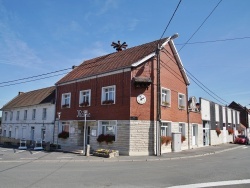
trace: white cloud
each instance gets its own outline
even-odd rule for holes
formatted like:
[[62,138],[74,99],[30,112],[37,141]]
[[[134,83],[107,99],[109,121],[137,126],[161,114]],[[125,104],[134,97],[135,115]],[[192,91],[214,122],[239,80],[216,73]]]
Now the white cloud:
[[[104,6],[103,4],[102,7],[98,13],[98,15],[101,15],[105,13],[111,9],[116,9],[118,6],[118,1],[116,0],[107,0],[104,2]],[[101,2],[103,2],[102,0]]]
[[8,23],[9,22],[19,22],[19,20],[15,20],[16,17],[13,15],[9,15],[9,14],[1,4],[0,5],[0,11],[1,15],[0,22],[0,50],[1,48],[0,55],[0,64],[5,64],[14,65],[22,67],[30,67],[35,68],[35,65],[41,64],[42,60],[38,57],[33,49],[29,47],[29,46],[26,42],[21,39],[20,38],[18,32],[12,30]]
[[138,25],[139,21],[138,19],[132,19],[128,25],[128,30],[131,31],[135,30],[136,26]]

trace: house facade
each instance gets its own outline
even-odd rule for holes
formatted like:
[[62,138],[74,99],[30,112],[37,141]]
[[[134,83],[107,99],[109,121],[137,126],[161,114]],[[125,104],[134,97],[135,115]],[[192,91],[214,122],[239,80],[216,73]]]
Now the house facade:
[[44,142],[53,142],[54,131],[55,113],[55,86],[28,92],[19,92],[18,96],[14,98],[1,108],[2,112],[2,126],[1,141],[2,143],[7,142],[18,145],[21,139],[27,141],[27,145],[33,145],[36,141],[40,140]]
[[213,145],[232,142],[234,141],[234,137],[238,135],[239,133],[236,128],[240,126],[240,112],[229,107],[220,105],[211,101],[207,100],[203,98],[200,98],[200,109],[203,127],[203,144],[204,146]]
[[[186,149],[190,147],[189,142],[191,135],[188,128],[189,124],[187,109],[187,88],[189,82],[181,61],[173,42],[170,38],[159,40],[114,53],[92,59],[84,62],[56,83],[56,112],[58,120],[56,123],[54,136],[63,149],[81,149],[85,143],[90,145],[91,150],[102,148],[106,148],[119,150],[120,154],[127,155],[150,155],[157,154],[157,148],[160,148],[160,152],[162,153],[171,151],[171,144],[161,144],[161,136],[171,137],[173,133],[181,132],[183,137],[182,148]],[[195,113],[193,117],[194,122],[197,127],[201,122]],[[159,43],[160,49],[159,55],[155,52]],[[66,139],[59,136],[65,133],[68,133]]]
[[242,129],[244,134],[245,135],[249,135],[250,131],[249,132],[250,124],[250,110],[247,108],[234,101],[228,106],[231,108],[236,110],[240,112],[240,126],[236,128],[241,131]]

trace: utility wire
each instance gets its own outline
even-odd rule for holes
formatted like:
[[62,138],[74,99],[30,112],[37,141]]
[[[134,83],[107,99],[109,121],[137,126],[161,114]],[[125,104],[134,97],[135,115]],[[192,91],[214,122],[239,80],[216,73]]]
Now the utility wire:
[[176,11],[177,11],[182,0],[180,0],[173,14],[172,15],[172,16],[167,25],[164,31],[159,40],[160,41],[164,35],[173,18],[175,15]]
[[24,83],[32,82],[35,81],[49,78],[62,75],[69,73],[70,72],[67,72],[63,73],[55,75],[44,77],[31,80],[21,82],[15,83],[10,84],[2,85],[0,87],[5,87],[9,86],[16,85]]
[[220,0],[218,3],[210,13],[205,19],[195,32],[194,32],[184,45],[180,48],[178,52],[180,52],[186,45],[193,37],[199,30],[204,24],[207,20],[213,13],[215,10],[219,5],[222,1],[223,0]]
[[195,42],[180,44],[175,44],[177,45],[181,45],[194,44],[198,44],[209,43],[222,42],[235,40],[250,39],[250,36],[246,36],[246,37],[235,38],[221,39],[206,41]]
[[[229,103],[220,97],[212,91],[207,87],[192,74],[187,69],[183,67],[188,74],[189,74],[189,78],[195,82],[199,87],[212,97],[216,100],[220,102],[220,103],[224,103],[224,102],[228,104],[229,104]],[[172,59],[174,58],[165,48],[163,49],[167,52],[166,54],[173,63],[177,63]],[[163,63],[167,66],[169,66],[165,64],[167,63],[161,62]],[[178,75],[175,71],[174,72]],[[212,96],[213,95],[215,96]],[[218,98],[215,98],[216,97]]]
[[68,69],[64,69],[56,71],[55,71],[48,73],[46,73],[34,76],[23,78],[9,81],[1,82],[0,83],[1,86],[3,84],[15,82],[28,79],[34,78],[47,75],[55,73],[60,72],[71,69],[72,68],[66,68]]

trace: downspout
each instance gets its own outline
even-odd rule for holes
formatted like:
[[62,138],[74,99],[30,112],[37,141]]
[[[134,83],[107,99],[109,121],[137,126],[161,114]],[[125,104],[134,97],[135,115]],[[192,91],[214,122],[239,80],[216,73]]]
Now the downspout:
[[58,86],[56,84],[55,95],[55,109],[54,118],[54,122],[53,135],[53,144],[55,140],[55,131],[56,119],[57,105],[57,90]]
[[[187,107],[187,116],[188,130],[188,149],[190,149],[190,116],[189,118],[190,113],[189,110],[188,105],[186,105]],[[187,96],[186,100],[186,104],[188,104],[188,86],[186,86],[186,92]]]

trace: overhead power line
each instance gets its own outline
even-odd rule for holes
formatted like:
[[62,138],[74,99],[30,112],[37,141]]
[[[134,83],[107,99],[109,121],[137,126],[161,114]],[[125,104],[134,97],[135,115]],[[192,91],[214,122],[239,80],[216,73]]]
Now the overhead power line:
[[180,0],[174,12],[171,17],[171,18],[168,23],[164,31],[159,40],[161,40],[165,33],[172,20],[175,15],[175,14],[177,11],[182,0]]
[[25,80],[33,78],[35,78],[48,75],[51,74],[53,74],[59,72],[65,71],[70,69],[72,68],[66,68],[68,69],[64,69],[60,70],[47,73],[42,74],[29,77],[23,78],[18,79],[9,81],[1,82],[0,81],[0,85],[14,82]]
[[60,74],[44,77],[31,80],[29,80],[21,82],[9,84],[1,85],[0,87],[5,87],[15,85],[26,83],[35,81],[49,78],[58,76],[63,75],[68,73],[70,72],[65,72]]
[[223,0],[220,0],[210,13],[205,19],[202,23],[197,29],[191,36],[187,41],[179,50],[179,53],[186,45],[193,37],[199,30],[204,24],[207,20],[213,13],[215,10],[219,5],[222,1]]
[[197,44],[210,43],[221,42],[230,41],[237,40],[250,39],[250,36],[246,36],[246,37],[231,38],[226,39],[222,39],[212,40],[206,41],[192,42],[190,44],[190,42],[182,44],[175,44],[178,45],[182,45],[193,44]]

